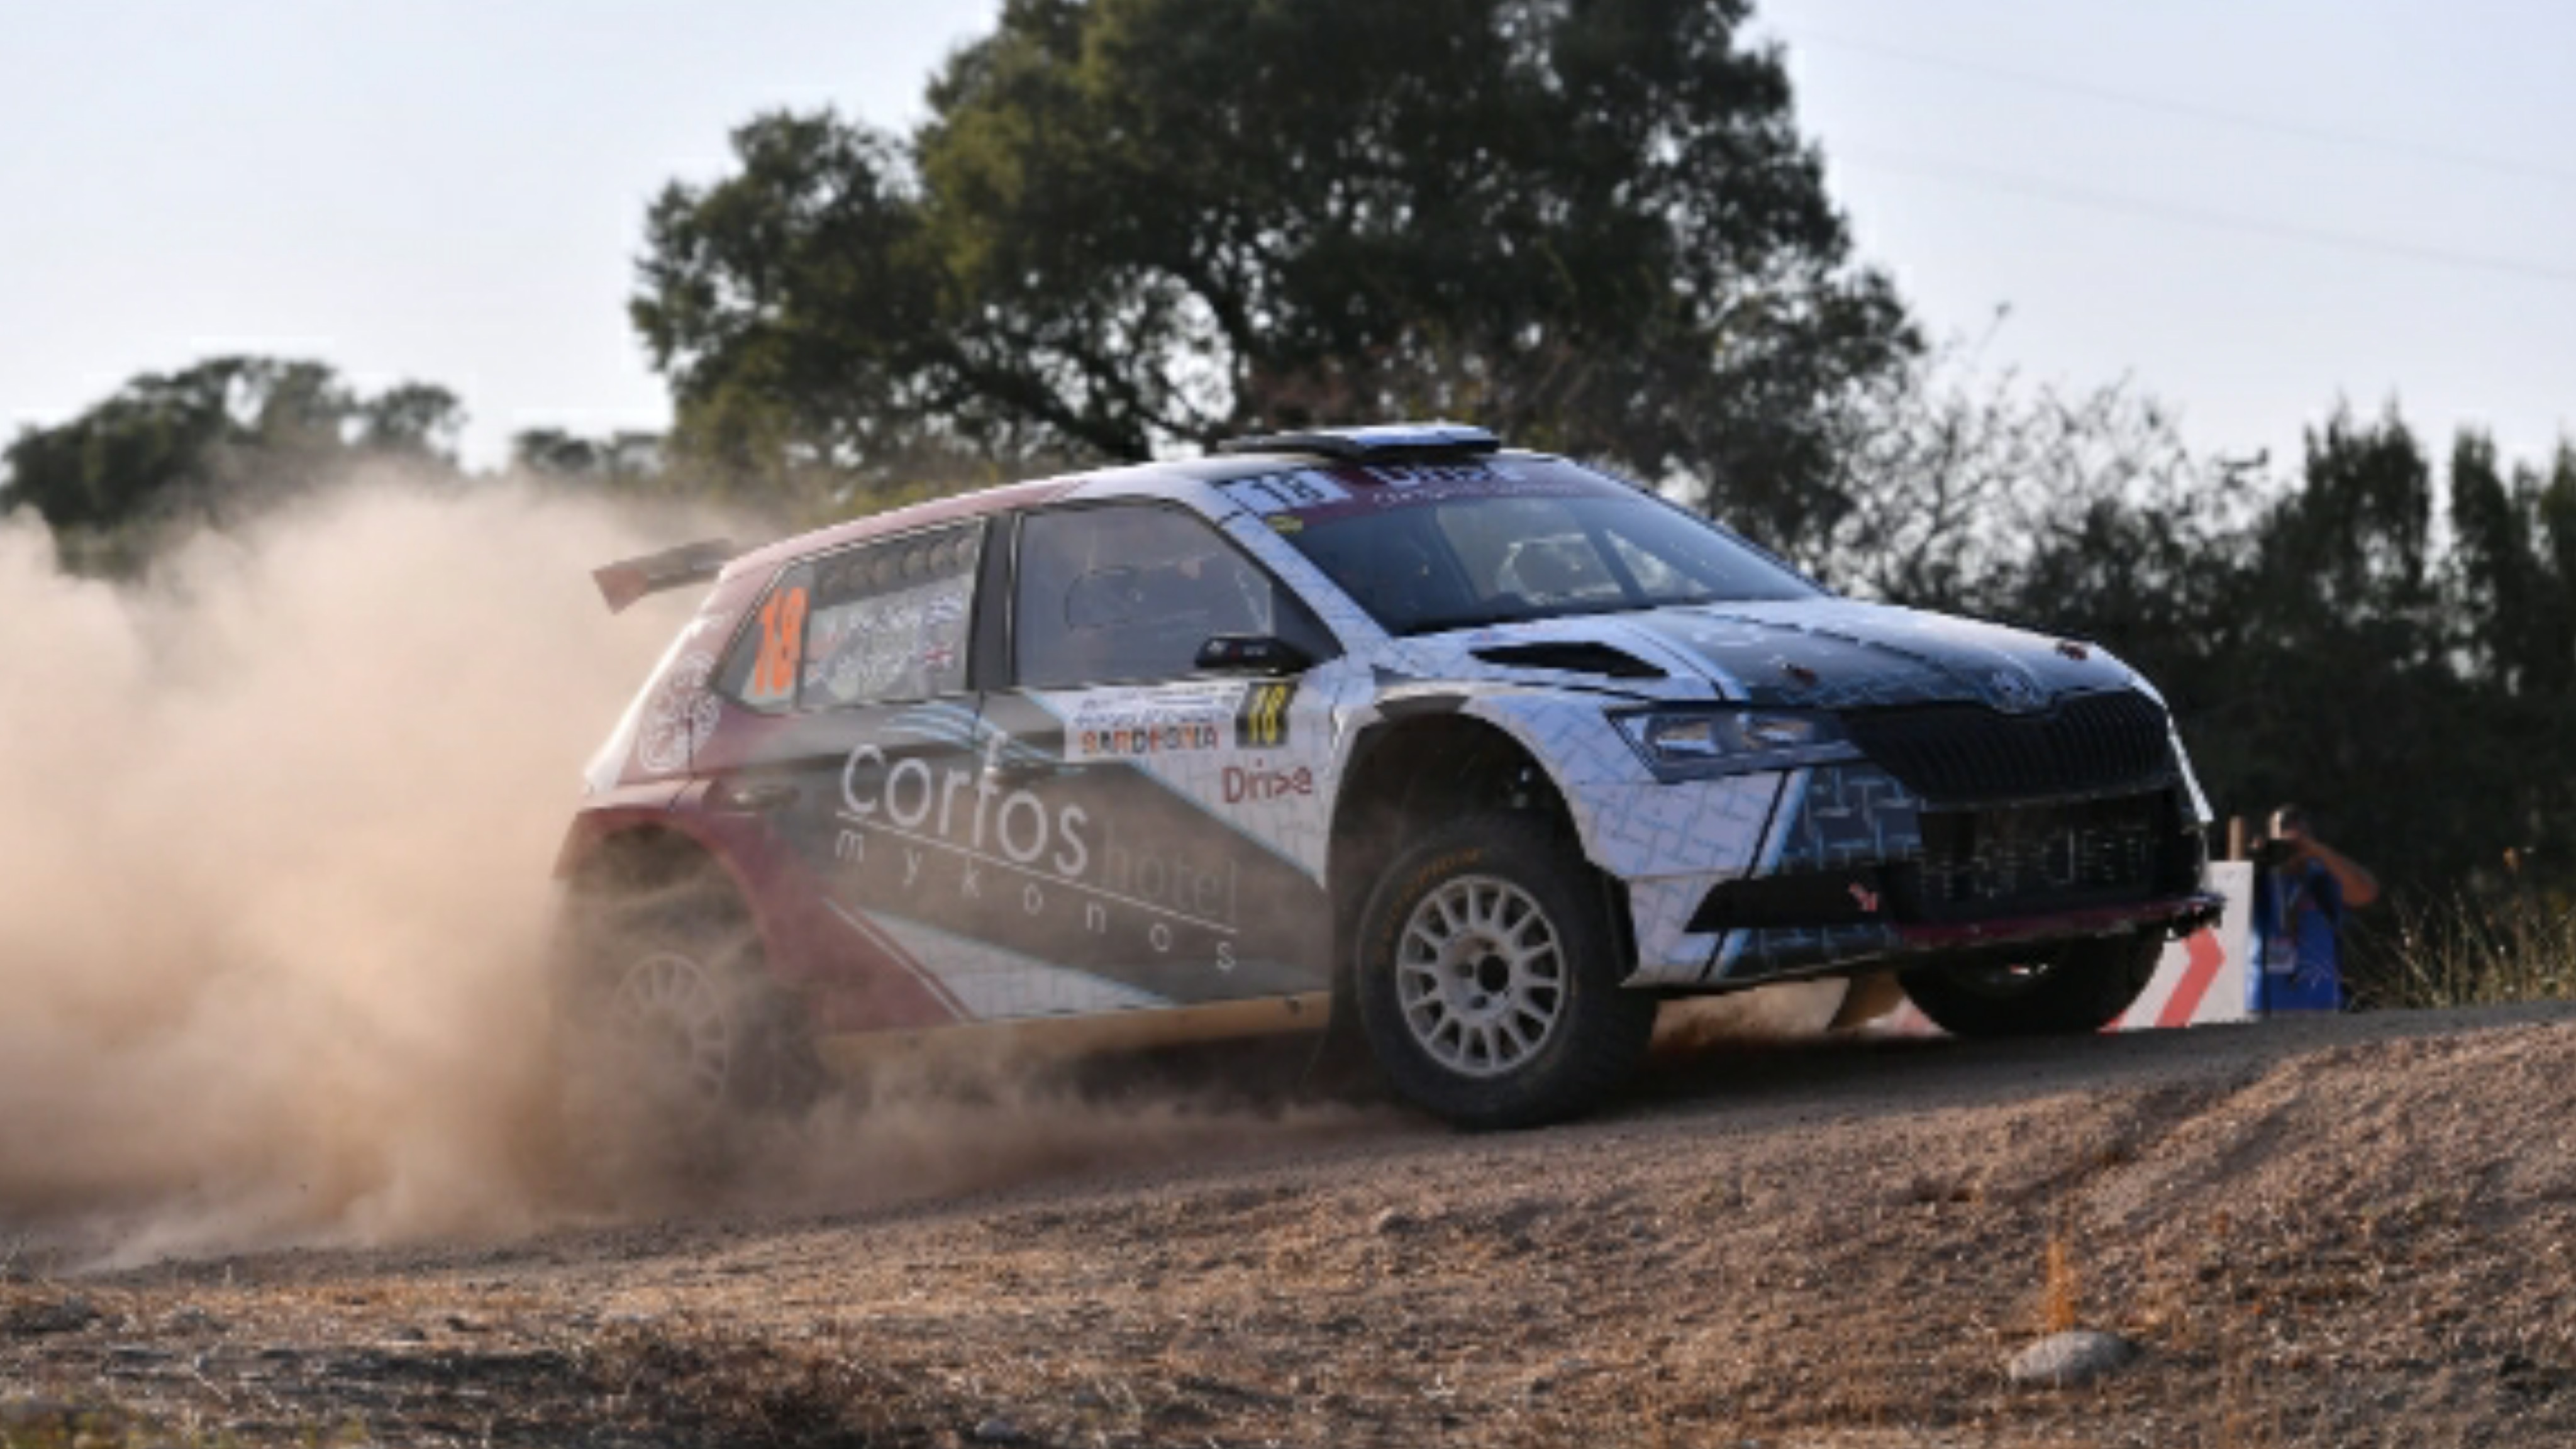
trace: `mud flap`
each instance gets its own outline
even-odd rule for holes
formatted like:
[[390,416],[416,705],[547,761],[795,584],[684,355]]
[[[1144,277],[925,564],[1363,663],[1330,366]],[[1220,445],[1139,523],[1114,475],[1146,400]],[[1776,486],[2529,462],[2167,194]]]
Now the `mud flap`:
[[1855,1028],[1893,1012],[1906,1001],[1906,995],[1895,973],[1882,971],[1856,976],[1850,979],[1846,995],[1828,1029],[1837,1031]]

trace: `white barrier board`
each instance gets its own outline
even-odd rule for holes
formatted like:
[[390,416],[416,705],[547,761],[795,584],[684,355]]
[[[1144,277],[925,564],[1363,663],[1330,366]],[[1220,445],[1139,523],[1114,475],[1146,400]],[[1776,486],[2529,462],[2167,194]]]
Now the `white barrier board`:
[[2183,940],[2167,943],[2156,973],[2141,997],[2113,1027],[2119,1031],[2249,1021],[2248,965],[2253,867],[2249,862],[2217,862],[2208,867],[2208,885],[2223,895],[2226,903],[2220,921]]

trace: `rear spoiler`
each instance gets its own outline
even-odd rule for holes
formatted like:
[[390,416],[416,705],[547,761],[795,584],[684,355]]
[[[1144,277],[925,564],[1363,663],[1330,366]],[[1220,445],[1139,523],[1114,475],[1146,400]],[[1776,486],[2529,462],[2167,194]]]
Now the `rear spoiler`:
[[593,577],[611,613],[621,612],[646,595],[713,579],[737,551],[728,539],[710,539],[687,544],[661,552],[613,563],[593,571]]

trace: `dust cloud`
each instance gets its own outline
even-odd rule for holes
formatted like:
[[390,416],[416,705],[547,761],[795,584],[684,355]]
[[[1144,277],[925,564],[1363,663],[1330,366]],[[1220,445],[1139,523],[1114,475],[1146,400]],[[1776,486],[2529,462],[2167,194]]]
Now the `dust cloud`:
[[375,478],[176,548],[141,586],[65,577],[40,526],[19,517],[0,526],[0,1224],[115,1219],[148,1250],[212,1243],[517,1231],[537,1221],[542,1183],[525,1160],[543,1079],[544,986],[536,969],[550,905],[548,867],[586,756],[670,634],[667,620],[610,617],[590,589],[587,567],[662,544],[679,525],[503,482],[434,489]]
[[1833,1023],[1850,987],[1841,978],[1785,983],[1724,996],[1668,1002],[1658,1016],[1654,1048],[1658,1056],[1668,1058],[1692,1056],[1748,1044],[1795,1042],[1823,1037]]
[[[684,590],[613,617],[599,603],[588,569],[693,537],[761,531],[517,482],[434,485],[387,475],[357,481],[169,550],[140,585],[66,576],[39,524],[0,519],[0,1173],[0,1259],[29,1234],[113,1262],[271,1246],[504,1238],[571,1223],[695,1212],[816,1212],[994,1188],[1064,1172],[1171,1165],[1403,1130],[1393,1110],[1204,1091],[1204,1083],[1100,1094],[1056,1070],[970,1045],[872,1075],[866,1090],[702,1141],[631,1105],[615,1120],[566,1113],[544,966],[556,901],[550,870],[585,762],[696,600]],[[1824,999],[1779,993],[1672,1014],[1665,1046],[1819,1031],[1840,992]]]
[[[1343,1130],[1348,1112],[1195,1104],[1183,1094],[1106,1104],[1047,1088],[1009,1062],[982,1062],[965,1094],[895,1073],[864,1103],[842,1096],[724,1144],[725,1172],[638,1177],[635,1154],[569,1132],[550,1047],[544,958],[556,900],[549,870],[586,760],[696,600],[685,590],[609,616],[587,577],[596,564],[732,529],[509,481],[436,486],[377,476],[173,548],[139,586],[66,577],[42,528],[22,518],[0,522],[0,1122],[0,1259],[27,1237],[110,1262],[274,1246],[505,1238],[561,1224],[692,1211],[812,1211],[1003,1185],[1038,1174],[1227,1152],[1260,1120],[1294,1138]],[[656,1147],[657,1121],[581,1124]]]

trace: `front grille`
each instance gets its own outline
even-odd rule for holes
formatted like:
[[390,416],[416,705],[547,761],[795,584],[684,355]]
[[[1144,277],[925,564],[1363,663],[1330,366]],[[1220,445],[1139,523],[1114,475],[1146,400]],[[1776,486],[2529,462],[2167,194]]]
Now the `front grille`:
[[2125,691],[2074,697],[2045,715],[2011,716],[1974,704],[1949,704],[1852,711],[1843,720],[1858,747],[1912,791],[1935,805],[1967,805],[2019,799],[2105,795],[2149,789],[2172,780],[2175,773],[2166,717],[2161,707],[2140,692]]
[[2148,900],[2160,890],[2171,843],[2189,839],[2177,832],[2168,795],[2151,794],[2064,804],[1975,811],[1927,811],[1921,816],[1922,852],[1913,883],[1912,915],[1928,921],[1968,920]]

